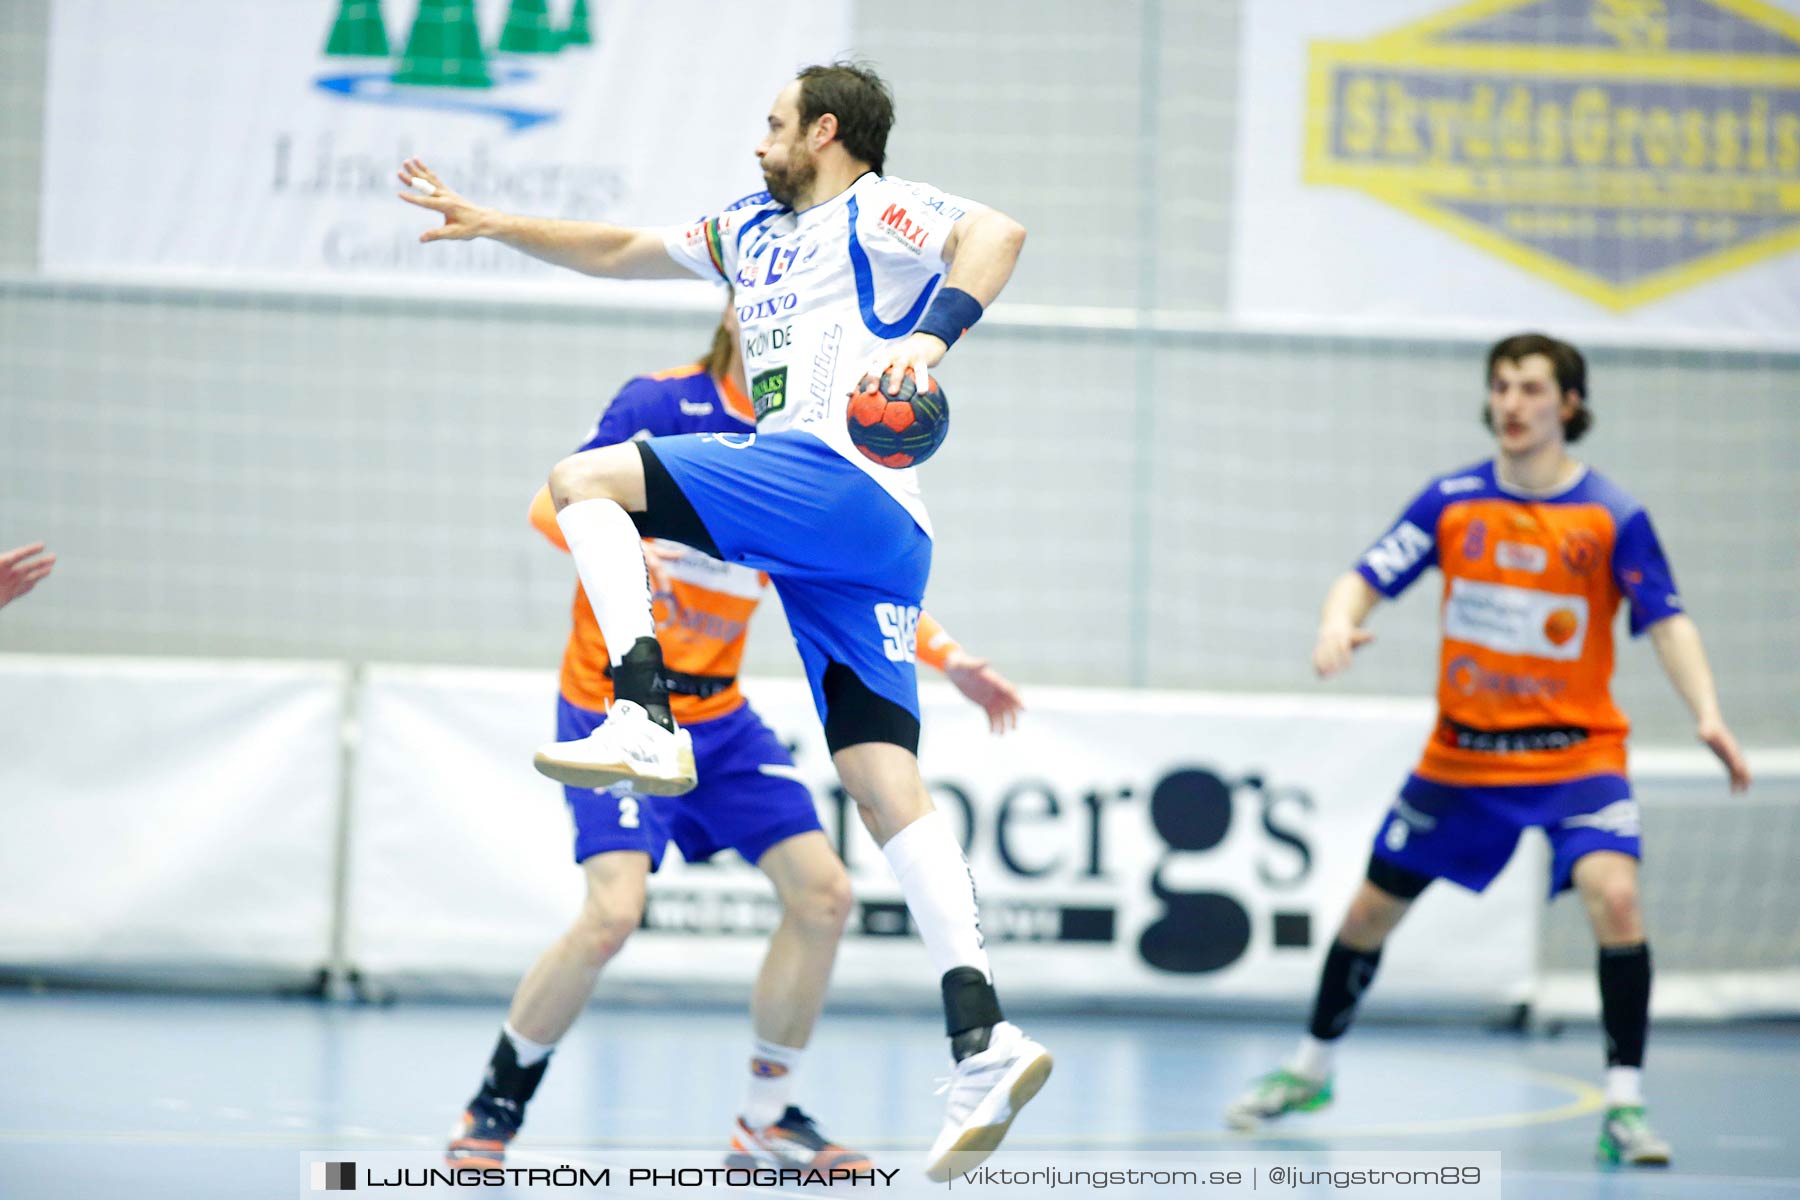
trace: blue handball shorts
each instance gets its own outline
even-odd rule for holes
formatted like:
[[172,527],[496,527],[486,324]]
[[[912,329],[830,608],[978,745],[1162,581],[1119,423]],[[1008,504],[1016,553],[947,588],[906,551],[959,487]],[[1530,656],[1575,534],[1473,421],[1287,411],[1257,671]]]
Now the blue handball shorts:
[[1427,877],[1448,879],[1478,893],[1484,890],[1507,864],[1524,829],[1535,826],[1544,829],[1552,849],[1549,894],[1553,897],[1572,886],[1571,873],[1576,860],[1595,850],[1612,850],[1640,859],[1640,813],[1626,777],[1614,774],[1596,775],[1553,784],[1493,787],[1459,787],[1427,780],[1411,775],[1376,835],[1373,857]]
[[[931,561],[932,542],[906,509],[868,475],[809,432],[783,431],[771,434],[701,434],[654,438],[642,443],[650,510],[641,526],[648,534],[670,537],[769,574],[781,599],[832,751],[866,741],[889,741],[917,750],[916,630]],[[679,506],[683,499],[703,529],[686,533],[658,510]],[[680,497],[661,495],[652,462],[660,465]]]
[[[754,865],[769,848],[790,837],[821,828],[811,792],[793,776],[793,758],[748,704],[720,717],[686,726],[692,737],[700,782],[691,792],[673,798],[633,794],[626,789],[563,788],[575,825],[574,857],[578,863],[594,855],[614,850],[639,850],[649,855],[653,871],[659,867],[671,839],[687,862],[700,862],[729,847]],[[558,698],[558,736],[563,741],[583,738],[604,721],[606,716]]]

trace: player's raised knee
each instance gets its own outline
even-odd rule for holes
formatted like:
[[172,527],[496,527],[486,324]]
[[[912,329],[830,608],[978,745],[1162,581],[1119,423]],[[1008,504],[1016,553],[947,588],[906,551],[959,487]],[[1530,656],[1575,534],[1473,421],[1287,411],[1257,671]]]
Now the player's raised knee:
[[558,511],[572,503],[594,499],[610,499],[632,512],[643,511],[645,486],[643,464],[637,444],[630,442],[576,453],[561,460],[551,470],[548,482],[549,492]]
[[576,454],[564,458],[554,465],[548,477],[548,485],[552,499],[558,510],[575,501],[596,498],[590,491],[592,487],[591,474],[583,462],[584,455]]

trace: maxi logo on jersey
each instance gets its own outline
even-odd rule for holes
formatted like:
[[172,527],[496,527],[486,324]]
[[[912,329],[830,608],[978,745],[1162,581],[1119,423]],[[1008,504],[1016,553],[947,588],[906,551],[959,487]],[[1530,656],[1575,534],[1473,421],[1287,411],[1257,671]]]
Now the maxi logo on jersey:
[[929,228],[922,225],[916,226],[909,217],[906,209],[896,204],[889,204],[880,218],[883,230],[916,254],[922,252],[929,235]]
[[1800,247],[1800,19],[1759,0],[1477,0],[1359,42],[1316,41],[1309,48],[1305,181],[1360,190],[1602,306],[1622,311]]

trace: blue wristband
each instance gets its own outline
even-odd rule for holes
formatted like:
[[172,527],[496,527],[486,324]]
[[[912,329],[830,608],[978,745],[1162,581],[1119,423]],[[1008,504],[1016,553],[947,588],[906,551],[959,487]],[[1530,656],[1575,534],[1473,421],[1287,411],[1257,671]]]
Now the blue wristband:
[[920,322],[912,332],[929,334],[942,340],[948,349],[983,316],[983,307],[972,295],[958,288],[945,287],[937,294]]

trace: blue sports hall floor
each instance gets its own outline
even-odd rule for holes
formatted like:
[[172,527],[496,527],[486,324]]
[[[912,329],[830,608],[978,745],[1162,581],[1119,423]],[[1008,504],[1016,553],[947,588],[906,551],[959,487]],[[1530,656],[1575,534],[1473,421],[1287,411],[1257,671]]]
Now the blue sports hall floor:
[[[1499,1151],[1506,1198],[1800,1197],[1800,1141],[1793,1101],[1800,1083],[1800,1028],[1779,1025],[1657,1029],[1646,1078],[1653,1120],[1676,1150],[1672,1169],[1619,1171],[1594,1166],[1600,1052],[1592,1028],[1548,1039],[1454,1027],[1367,1024],[1353,1033],[1340,1058],[1336,1104],[1255,1139],[1226,1133],[1218,1113],[1244,1083],[1286,1055],[1297,1032],[1287,1023],[1054,1015],[1022,1022],[1057,1055],[1057,1072],[1007,1141],[1013,1159],[1052,1155],[1062,1164],[1199,1151],[1269,1165],[1281,1151]],[[121,992],[0,990],[0,1069],[9,1102],[0,1113],[0,1197],[306,1197],[311,1163],[401,1150],[426,1163],[479,1078],[503,1011],[477,1004],[328,1005],[317,1001]],[[711,1163],[726,1144],[748,1046],[747,1020],[737,1012],[591,1008],[564,1043],[534,1104],[514,1162],[605,1164],[646,1146],[681,1149],[687,1161]],[[932,1083],[947,1071],[942,1039],[931,1016],[827,1011],[798,1081],[797,1098],[833,1136],[912,1178],[942,1112]],[[1291,1195],[1470,1195],[1468,1189],[1420,1187],[1288,1190]],[[821,1188],[719,1188],[659,1194],[816,1195]],[[543,1187],[479,1188],[433,1194],[556,1195]],[[633,1187],[586,1187],[581,1194],[658,1194]],[[1048,1195],[1047,1187],[1013,1187],[1005,1195]]]

